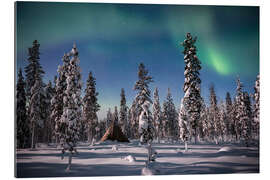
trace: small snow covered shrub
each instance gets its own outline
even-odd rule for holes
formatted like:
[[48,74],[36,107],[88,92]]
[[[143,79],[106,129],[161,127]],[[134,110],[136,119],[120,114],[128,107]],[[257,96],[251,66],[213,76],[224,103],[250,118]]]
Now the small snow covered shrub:
[[118,151],[118,145],[113,145],[112,148],[113,151]]
[[137,159],[133,156],[131,155],[129,155],[123,158],[123,159],[128,161],[131,162],[135,162],[136,160]]

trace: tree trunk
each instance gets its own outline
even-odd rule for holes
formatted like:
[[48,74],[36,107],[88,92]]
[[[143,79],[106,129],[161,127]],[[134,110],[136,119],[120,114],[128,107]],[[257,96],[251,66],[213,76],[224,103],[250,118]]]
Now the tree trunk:
[[71,167],[72,157],[72,153],[73,152],[69,151],[69,156],[68,165],[66,169],[66,171],[69,171]]
[[185,151],[188,151],[188,148],[187,141],[185,141]]
[[148,151],[148,156],[147,163],[145,164],[149,165],[151,161],[152,153],[151,142],[149,142],[148,145],[147,149]]
[[34,137],[35,130],[35,126],[33,122],[33,129],[32,134],[31,147],[33,150],[35,148],[35,144],[34,139],[35,135]]

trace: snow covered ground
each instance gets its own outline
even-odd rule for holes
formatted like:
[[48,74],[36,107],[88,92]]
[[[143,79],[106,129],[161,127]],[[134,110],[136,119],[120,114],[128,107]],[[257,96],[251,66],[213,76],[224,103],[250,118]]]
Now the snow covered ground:
[[[22,150],[17,150],[17,177],[50,177],[83,176],[113,176],[138,175],[149,173],[144,168],[147,155],[147,151],[143,146],[139,146],[137,140],[130,143],[118,143],[108,142],[91,146],[81,143],[78,148],[79,155],[75,155],[72,161],[71,171],[67,172],[65,170],[67,166],[68,156],[61,160],[61,152],[54,146],[41,146],[34,151],[28,149]],[[161,144],[154,143],[153,146],[157,152],[156,162],[151,166],[154,174],[159,175],[203,174],[224,173],[259,173],[259,151],[258,147],[246,147],[234,144],[219,145],[207,144],[189,145],[189,151],[185,152],[183,144],[159,143]]]

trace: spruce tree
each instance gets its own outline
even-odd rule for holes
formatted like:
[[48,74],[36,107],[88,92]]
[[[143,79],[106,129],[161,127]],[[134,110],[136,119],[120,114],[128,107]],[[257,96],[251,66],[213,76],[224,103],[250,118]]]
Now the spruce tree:
[[113,115],[113,120],[114,124],[119,125],[119,119],[117,107],[116,105],[115,108]]
[[97,113],[100,109],[100,106],[97,101],[98,92],[96,92],[96,79],[93,75],[92,72],[90,72],[88,78],[85,91],[85,95],[83,99],[83,108],[84,120],[87,125],[88,133],[88,140],[89,142],[93,140],[94,137],[95,139],[96,133],[96,128],[98,125],[98,120]]
[[143,111],[142,105],[143,105],[145,101],[147,101],[152,104],[151,96],[151,92],[149,89],[149,85],[152,81],[153,83],[152,77],[148,75],[148,70],[146,70],[144,64],[140,62],[139,67],[138,76],[138,80],[135,84],[133,89],[138,92],[137,93],[137,94],[134,101],[132,105],[133,111],[133,127],[134,135],[137,139],[137,135],[141,136],[141,134],[138,134],[139,122],[139,116],[140,116],[142,111]]
[[31,147],[32,149],[36,148],[36,144],[38,140],[38,129],[42,128],[44,123],[42,118],[42,114],[41,103],[42,95],[44,94],[42,86],[42,82],[38,74],[36,74],[36,78],[34,86],[31,89],[31,95],[29,109],[29,115],[31,126]]
[[162,115],[159,99],[159,95],[158,88],[155,88],[154,95],[153,112],[153,118],[155,130],[156,137],[158,141],[158,143],[161,137],[162,130],[161,127],[162,129],[161,119]]
[[240,83],[240,78],[237,78],[237,86],[236,90],[235,105],[234,118],[235,116],[234,125],[236,138],[237,142],[241,137],[242,131],[241,127],[242,127],[241,121],[240,119],[243,113],[242,114],[243,105],[242,100],[243,102],[243,95],[242,86],[243,88],[241,81]]
[[184,99],[182,99],[181,102],[178,118],[179,118],[179,134],[180,138],[185,144],[185,148],[186,152],[188,148],[187,146],[187,143],[189,139],[190,135],[189,132],[190,134],[189,128],[190,130],[190,125],[188,119],[186,106],[184,104]]
[[82,108],[81,89],[82,88],[81,77],[79,63],[78,53],[75,43],[70,53],[68,54],[71,58],[67,69],[66,76],[66,86],[65,95],[63,101],[63,113],[60,120],[61,124],[61,128],[63,129],[61,138],[62,149],[63,155],[66,150],[70,151],[69,152],[69,161],[68,165],[67,170],[69,170],[71,166],[72,157],[72,153],[77,152],[76,149],[77,142],[79,138],[79,128],[82,115],[82,111],[81,106]]
[[128,125],[127,118],[128,118],[126,102],[125,93],[124,89],[122,87],[120,96],[121,98],[120,105],[119,120],[119,124],[121,128],[123,133],[126,135],[127,135],[127,131]]
[[66,83],[68,69],[70,61],[70,57],[65,53],[62,59],[63,63],[62,65],[59,65],[57,70],[58,74],[57,79],[55,79],[55,93],[51,101],[51,109],[52,107],[51,116],[52,121],[54,121],[54,131],[53,135],[57,143],[61,142],[59,141],[64,137],[62,137],[65,133],[65,128],[63,127],[62,126],[61,120],[60,120],[63,113],[63,106],[64,102],[63,101],[66,94],[65,92],[67,87],[67,81]]
[[228,91],[226,94],[226,110],[227,122],[226,127],[227,131],[227,135],[230,136],[234,134],[234,124],[233,119],[234,121],[233,112],[233,105],[230,94]]
[[17,148],[24,148],[29,147],[29,143],[30,137],[29,138],[30,132],[29,125],[27,117],[26,106],[26,99],[25,86],[24,77],[23,77],[21,68],[20,67],[18,74],[16,92],[16,130],[17,144]]
[[185,94],[184,96],[183,105],[187,111],[187,115],[190,125],[191,134],[195,139],[195,144],[196,142],[197,136],[198,120],[200,119],[201,103],[200,87],[201,81],[199,75],[200,75],[199,71],[201,68],[201,63],[196,54],[197,49],[195,45],[197,38],[197,37],[193,38],[190,33],[187,33],[186,38],[182,44],[184,48],[183,54],[184,54],[185,69],[184,73],[185,77],[185,80],[183,89]]
[[51,81],[49,81],[44,90],[45,95],[44,102],[44,134],[45,132],[44,137],[45,139],[43,141],[48,143],[52,141],[53,132],[54,128],[54,122],[51,118],[50,115],[52,110],[51,101],[55,93],[53,88],[52,85]]
[[148,148],[148,158],[146,164],[147,165],[149,164],[152,159],[152,149],[151,145],[154,135],[153,119],[152,116],[150,109],[149,111],[150,105],[151,104],[152,104],[151,96],[151,92],[149,88],[149,83],[153,82],[152,77],[148,74],[148,70],[146,70],[144,64],[140,63],[139,67],[138,76],[139,80],[135,83],[134,89],[138,92],[135,99],[136,105],[136,110],[137,116],[139,113],[139,127],[140,143],[147,143],[148,145],[147,150]]

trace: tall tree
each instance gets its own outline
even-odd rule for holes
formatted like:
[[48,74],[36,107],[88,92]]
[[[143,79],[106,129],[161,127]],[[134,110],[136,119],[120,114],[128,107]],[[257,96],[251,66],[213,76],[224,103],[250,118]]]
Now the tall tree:
[[43,141],[48,143],[51,142],[53,134],[54,126],[54,122],[51,118],[50,115],[52,110],[51,101],[55,93],[54,88],[53,89],[52,84],[50,80],[46,86],[45,85],[44,94],[45,98],[44,99],[44,133],[44,137]]
[[115,108],[113,115],[113,120],[114,124],[119,125],[119,119],[117,107],[116,105]]
[[126,103],[125,92],[123,88],[122,87],[120,96],[121,98],[120,105],[119,120],[119,124],[121,128],[123,133],[126,135],[127,135],[128,122],[127,119],[128,118],[127,115],[128,117],[127,111],[127,107]]
[[85,95],[83,99],[83,109],[84,121],[86,122],[88,130],[88,140],[89,142],[93,140],[94,137],[95,139],[96,133],[96,128],[98,125],[98,118],[97,113],[100,109],[100,106],[97,101],[98,101],[97,96],[98,96],[98,92],[96,92],[96,79],[93,75],[92,72],[90,72],[88,78],[85,91]]
[[229,136],[234,134],[234,125],[233,118],[234,120],[233,113],[233,105],[230,93],[228,91],[226,94],[226,109],[227,123],[226,127],[227,131],[227,135]]
[[65,129],[62,125],[61,121],[61,117],[63,113],[63,107],[64,101],[63,103],[64,98],[66,95],[65,90],[66,92],[67,84],[66,80],[67,78],[67,74],[69,66],[70,61],[70,57],[65,53],[62,59],[63,63],[63,64],[58,66],[58,71],[57,69],[58,75],[56,80],[55,78],[55,93],[53,97],[52,96],[51,105],[52,110],[51,113],[51,118],[53,122],[54,120],[54,131],[53,135],[57,143],[59,143],[61,138],[64,138],[62,137],[65,133]]
[[197,39],[197,37],[193,38],[190,33],[186,33],[186,38],[182,44],[184,48],[183,55],[184,53],[185,70],[184,74],[185,76],[185,80],[183,89],[185,94],[184,96],[183,105],[187,111],[187,115],[190,122],[191,132],[195,139],[195,143],[196,143],[197,135],[197,125],[199,118],[200,120],[201,102],[200,87],[201,81],[199,75],[200,75],[199,71],[201,68],[201,63],[196,54],[197,49],[196,48],[195,44]]
[[44,124],[43,124],[44,122],[42,118],[41,100],[44,93],[41,80],[37,73],[34,86],[31,89],[31,95],[29,109],[29,116],[31,124],[31,147],[32,149],[36,148],[37,138],[38,140],[38,134],[37,130],[40,128],[42,128]]
[[180,138],[185,144],[185,150],[187,151],[188,148],[187,143],[190,136],[190,129],[189,131],[190,127],[190,126],[187,115],[187,110],[185,105],[184,104],[184,97],[181,101],[181,103],[178,117],[179,119],[179,132]]
[[27,121],[26,102],[25,84],[24,79],[21,68],[20,67],[18,74],[16,92],[16,126],[17,144],[17,148],[24,148],[29,147],[29,142],[30,136],[29,138],[30,133],[29,124]]
[[63,135],[61,139],[61,142],[63,149],[62,148],[63,155],[66,150],[70,151],[69,152],[69,161],[68,165],[67,170],[69,170],[71,166],[72,156],[73,152],[77,152],[76,149],[77,142],[79,137],[79,129],[80,121],[82,116],[82,112],[81,108],[82,106],[81,91],[82,86],[81,77],[81,70],[79,66],[79,62],[78,53],[75,43],[69,55],[71,57],[66,74],[66,85],[65,95],[63,101],[64,104],[63,113],[60,120],[65,133]]
[[134,118],[133,126],[134,126],[133,128],[135,135],[138,131],[139,121],[139,117],[141,113],[143,110],[142,105],[143,105],[145,101],[147,101],[152,104],[151,96],[151,92],[149,89],[149,84],[154,81],[153,80],[152,77],[148,75],[148,71],[145,67],[143,63],[140,63],[139,65],[138,78],[138,82],[137,80],[134,86],[134,90],[137,91],[137,94],[134,101],[132,105],[134,107],[132,107],[134,111],[134,115],[133,120]]
[[152,104],[151,96],[151,92],[149,88],[149,83],[153,82],[152,78],[149,74],[148,76],[148,71],[145,67],[143,63],[140,63],[139,68],[138,75],[138,79],[139,79],[135,84],[134,89],[138,92],[135,99],[136,103],[137,114],[139,114],[139,128],[140,142],[143,143],[147,143],[148,145],[148,154],[147,165],[149,164],[152,159],[152,149],[151,144],[154,135],[153,120],[151,112],[149,109],[150,108],[150,104]]
[[153,117],[154,125],[156,133],[156,137],[158,141],[158,143],[161,137],[162,126],[161,121],[162,115],[159,99],[159,95],[158,88],[155,88],[154,95],[153,112]]

